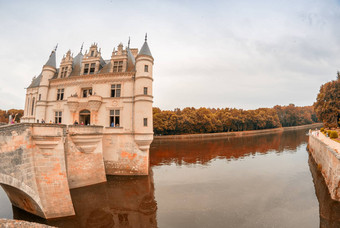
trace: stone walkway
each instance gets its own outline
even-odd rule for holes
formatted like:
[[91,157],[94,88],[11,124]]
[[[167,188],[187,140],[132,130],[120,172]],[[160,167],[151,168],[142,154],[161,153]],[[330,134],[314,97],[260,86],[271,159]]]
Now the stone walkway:
[[47,225],[31,222],[23,221],[19,220],[5,219],[0,219],[0,228],[16,228],[20,227],[21,228],[50,228],[52,227]]
[[322,133],[319,131],[312,131],[312,134],[326,144],[333,149],[339,154],[340,154],[340,143],[337,142],[333,140],[328,137],[327,137]]

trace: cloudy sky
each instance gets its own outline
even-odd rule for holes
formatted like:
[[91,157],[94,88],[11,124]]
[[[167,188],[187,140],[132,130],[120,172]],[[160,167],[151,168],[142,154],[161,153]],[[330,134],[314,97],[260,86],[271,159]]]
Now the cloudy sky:
[[95,41],[102,50],[103,59],[109,59],[113,48],[122,42],[125,46],[130,35],[132,47],[140,48],[143,44],[145,31],[148,33],[148,42],[155,61],[154,68],[154,105],[163,109],[170,109],[188,107],[232,107],[248,109],[293,103],[299,106],[310,105],[314,102],[321,84],[336,78],[336,73],[340,68],[340,1],[324,0],[227,0],[191,1],[187,0],[121,1],[110,0],[96,1],[16,1],[0,0],[0,48],[0,109],[24,108],[25,90],[34,76],[39,74],[53,47],[58,43],[57,64],[68,49],[77,54],[83,41],[86,49]]

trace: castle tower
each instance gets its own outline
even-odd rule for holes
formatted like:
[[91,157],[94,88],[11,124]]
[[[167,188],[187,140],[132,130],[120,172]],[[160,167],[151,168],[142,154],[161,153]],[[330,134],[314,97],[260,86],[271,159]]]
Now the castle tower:
[[152,93],[153,73],[153,68],[154,58],[153,58],[147,42],[147,34],[145,37],[145,41],[141,49],[136,58],[136,71],[135,80],[134,95],[135,99],[134,106],[134,126],[135,140],[140,149],[144,152],[149,152],[149,148],[151,143],[153,139],[153,122],[152,109],[153,97]]
[[41,76],[40,84],[38,90],[38,97],[37,97],[35,118],[34,122],[38,121],[36,120],[42,121],[42,119],[46,120],[46,118],[45,113],[46,115],[47,98],[49,86],[49,80],[55,75],[57,71],[56,66],[56,53],[57,45],[56,47],[51,53],[48,60],[42,69]]

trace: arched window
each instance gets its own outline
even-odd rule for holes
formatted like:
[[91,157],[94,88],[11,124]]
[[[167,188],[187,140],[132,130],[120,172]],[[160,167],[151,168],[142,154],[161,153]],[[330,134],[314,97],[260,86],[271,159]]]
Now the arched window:
[[33,96],[32,103],[31,115],[33,115],[34,111],[35,98]]

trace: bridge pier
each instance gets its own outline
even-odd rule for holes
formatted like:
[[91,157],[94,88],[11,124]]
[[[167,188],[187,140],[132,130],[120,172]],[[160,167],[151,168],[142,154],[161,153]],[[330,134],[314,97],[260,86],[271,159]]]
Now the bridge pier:
[[18,125],[0,126],[0,183],[13,205],[44,218],[52,218],[70,216],[75,214],[70,194],[66,171],[64,148],[65,132],[66,126],[62,125],[24,124],[18,124]]

